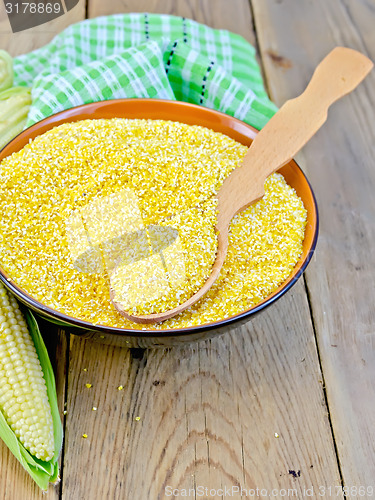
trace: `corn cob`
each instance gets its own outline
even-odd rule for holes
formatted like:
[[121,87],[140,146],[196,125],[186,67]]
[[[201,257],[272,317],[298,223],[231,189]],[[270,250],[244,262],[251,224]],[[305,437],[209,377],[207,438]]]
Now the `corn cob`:
[[41,460],[51,460],[54,452],[54,443],[52,417],[48,399],[46,385],[39,360],[25,321],[14,297],[9,295],[2,284],[0,287],[0,408],[13,431],[27,450]]
[[34,319],[31,314],[27,313],[28,322],[33,321],[30,331],[16,300],[0,282],[0,436],[42,489],[47,489],[49,481],[56,480],[58,473],[57,460],[61,446],[62,435],[61,422],[58,415],[53,374],[45,347]]

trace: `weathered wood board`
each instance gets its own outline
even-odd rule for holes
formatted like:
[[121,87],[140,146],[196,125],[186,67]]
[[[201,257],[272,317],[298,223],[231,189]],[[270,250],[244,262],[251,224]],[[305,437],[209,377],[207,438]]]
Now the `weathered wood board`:
[[[353,93],[335,105],[330,111],[326,125],[304,149],[303,162],[316,193],[320,212],[320,237],[314,264],[307,272],[307,282],[325,380],[329,406],[344,482],[348,488],[375,486],[375,388],[375,310],[374,306],[375,232],[374,214],[375,210],[375,165],[374,133],[375,75],[374,70]],[[268,0],[264,1],[256,0],[253,4],[258,37],[272,99],[279,104],[302,91],[316,65],[334,46],[341,45],[357,49],[375,60],[374,3],[360,0],[343,1],[339,0],[310,2],[305,0],[299,2]],[[355,496],[355,488],[348,498]]]

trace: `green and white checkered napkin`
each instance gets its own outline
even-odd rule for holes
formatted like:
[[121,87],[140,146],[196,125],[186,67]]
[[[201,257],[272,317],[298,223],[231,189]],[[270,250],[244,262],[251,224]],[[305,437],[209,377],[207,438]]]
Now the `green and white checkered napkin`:
[[260,71],[256,61],[254,48],[240,36],[224,30],[216,30],[188,19],[168,15],[140,14],[133,13],[101,17],[74,24],[59,34],[47,45],[28,54],[14,58],[15,85],[32,86],[32,103],[27,122],[28,126],[56,112],[89,102],[117,98],[147,97],[182,100],[222,111],[238,118],[260,129],[276,111],[276,106],[269,100],[264,88]]

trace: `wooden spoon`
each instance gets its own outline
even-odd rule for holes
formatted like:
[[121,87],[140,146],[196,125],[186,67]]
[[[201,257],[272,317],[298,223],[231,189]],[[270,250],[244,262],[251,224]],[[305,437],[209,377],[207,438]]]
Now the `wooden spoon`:
[[226,256],[228,245],[228,228],[233,217],[238,213],[260,199],[264,196],[264,183],[266,178],[292,159],[326,121],[329,106],[337,100],[352,91],[365,77],[373,67],[373,63],[363,54],[348,48],[336,47],[318,65],[305,91],[297,98],[287,101],[256,136],[244,158],[241,166],[233,171],[224,182],[218,193],[218,217],[216,227],[218,234],[218,250],[211,274],[202,287],[189,299],[177,307],[161,313],[135,316],[124,310],[120,303],[115,302],[113,290],[111,295],[115,308],[125,317],[137,323],[157,323],[173,317],[199,300],[209,289],[217,279]]

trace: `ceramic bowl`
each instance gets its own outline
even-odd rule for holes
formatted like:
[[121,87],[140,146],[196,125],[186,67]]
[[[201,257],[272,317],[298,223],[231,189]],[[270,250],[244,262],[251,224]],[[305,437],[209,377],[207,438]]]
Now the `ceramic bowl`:
[[[36,313],[49,321],[60,325],[74,334],[98,340],[103,343],[131,347],[142,347],[171,346],[208,338],[223,333],[248,321],[275,302],[288,291],[302,274],[309,262],[316,246],[318,231],[318,215],[316,201],[311,187],[306,177],[293,159],[279,170],[286,180],[296,191],[307,209],[307,222],[302,254],[292,273],[272,294],[256,305],[236,315],[208,324],[180,329],[156,330],[143,330],[137,324],[135,329],[125,329],[95,325],[63,314],[44,305],[13,283],[5,271],[0,266],[0,278],[8,289],[15,294],[19,300]],[[245,145],[249,146],[257,131],[249,125],[223,113],[203,107],[181,102],[152,99],[119,99],[92,103],[73,108],[56,114],[43,120],[23,131],[0,151],[0,161],[7,156],[22,149],[30,140],[52,128],[63,123],[86,119],[109,118],[117,117],[161,119],[178,121],[189,124],[201,125],[225,134]]]

